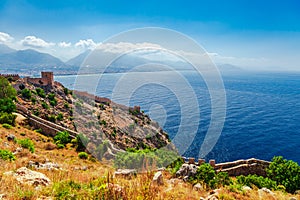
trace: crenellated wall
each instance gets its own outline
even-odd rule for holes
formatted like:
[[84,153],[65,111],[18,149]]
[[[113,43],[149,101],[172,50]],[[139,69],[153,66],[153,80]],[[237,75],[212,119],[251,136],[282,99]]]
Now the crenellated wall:
[[[227,172],[229,176],[234,176],[254,174],[261,176],[266,176],[266,168],[269,166],[270,162],[253,158],[245,160],[239,160],[231,162],[221,163],[215,163],[215,160],[210,160],[209,163],[217,172]],[[186,163],[198,165],[198,166],[206,162],[204,159],[199,159],[196,163],[194,158],[188,158],[188,159],[184,157],[185,158],[183,158]]]

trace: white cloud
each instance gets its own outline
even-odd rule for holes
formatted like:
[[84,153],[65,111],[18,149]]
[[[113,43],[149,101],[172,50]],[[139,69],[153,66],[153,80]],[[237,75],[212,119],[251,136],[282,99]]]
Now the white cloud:
[[3,32],[0,32],[0,43],[4,43],[2,44],[8,43],[14,40],[15,39],[8,34]]
[[34,36],[26,36],[22,41],[21,39],[21,43],[23,46],[27,46],[35,48],[46,48],[52,46],[56,45],[54,44],[56,43],[47,42],[40,38],[38,38]]
[[118,43],[105,43],[98,46],[97,49],[98,49],[102,50],[106,52],[117,53],[122,53],[134,50],[143,49],[162,49],[162,47],[160,45],[151,43],[132,43],[124,42],[120,42]]
[[95,47],[99,44],[95,43],[92,39],[89,39],[85,40],[79,40],[75,45],[75,47],[79,47],[85,49],[92,49],[97,48]]
[[62,42],[58,43],[59,48],[60,47],[67,48],[67,47],[71,47],[71,43],[69,42],[70,43],[65,42]]

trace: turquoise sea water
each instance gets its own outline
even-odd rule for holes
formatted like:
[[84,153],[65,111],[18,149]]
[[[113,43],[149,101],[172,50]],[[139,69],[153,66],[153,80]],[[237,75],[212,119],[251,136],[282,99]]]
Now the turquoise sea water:
[[[214,159],[218,162],[233,161],[233,160],[250,158],[252,157],[269,160],[275,155],[281,155],[288,159],[291,159],[300,163],[300,74],[294,73],[244,73],[228,75],[222,75],[226,93],[226,115],[224,127],[217,143],[209,154],[206,155],[205,159]],[[120,85],[125,88],[133,84],[140,83],[137,81],[154,78],[158,81],[160,76],[163,81],[168,82],[167,86],[163,84],[159,83],[139,85],[130,96],[129,106],[140,105],[142,109],[153,118],[159,122],[173,139],[176,135],[180,126],[184,126],[183,130],[188,131],[197,127],[197,134],[183,155],[189,157],[198,157],[200,148],[208,128],[210,121],[211,108],[210,95],[205,83],[199,75],[191,71],[184,71],[179,74],[187,80],[187,85],[185,85],[167,72],[136,72],[130,77],[130,81],[122,81],[123,73],[110,73],[102,75],[100,81],[98,82],[99,75],[84,75],[80,76],[80,83],[75,81],[77,76],[57,76],[55,79],[71,89],[75,88],[93,93],[99,96],[111,98],[115,101],[120,103],[124,103],[122,90],[116,90],[116,85]],[[194,104],[188,104],[193,95],[197,98],[198,107],[200,111],[200,116],[196,115]],[[188,123],[181,124],[182,110],[182,103],[186,105],[185,116],[189,116]],[[185,90],[186,87],[191,87],[195,94],[190,94],[190,90]],[[184,96],[183,100],[178,98],[178,96]]]

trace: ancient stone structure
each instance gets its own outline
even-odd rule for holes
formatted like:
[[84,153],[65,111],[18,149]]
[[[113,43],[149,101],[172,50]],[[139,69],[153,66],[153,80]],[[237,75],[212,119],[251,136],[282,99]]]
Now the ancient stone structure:
[[[227,172],[229,176],[234,176],[254,174],[261,176],[266,176],[266,168],[269,166],[270,162],[262,160],[251,158],[252,159],[244,160],[240,160],[232,162],[220,163],[216,164],[215,160],[210,160],[209,163],[216,171],[217,172]],[[182,175],[181,173],[183,173],[183,175],[189,174],[194,171],[194,169],[190,167],[196,166],[198,169],[198,165],[199,166],[206,162],[205,161],[204,159],[199,159],[198,163],[194,162],[195,158],[189,158],[188,160],[184,157],[182,158],[185,162],[186,163],[182,165],[182,169],[178,171],[178,175]]]
[[30,83],[28,84],[33,84],[33,85],[41,87],[42,86],[47,86],[52,87],[54,84],[54,79],[53,72],[41,72],[41,78],[36,78],[26,77],[24,78],[25,82]]
[[20,77],[18,74],[0,74],[0,77],[4,77],[8,79],[12,79],[10,80],[15,81],[21,78]]
[[17,104],[16,107],[17,111],[27,117],[29,124],[34,127],[38,129],[41,129],[43,133],[45,133],[49,136],[54,136],[58,133],[56,132],[65,131],[66,131],[70,133],[71,137],[77,137],[75,136],[79,134],[78,133],[74,131],[64,127],[58,125],[49,121],[45,120],[41,118],[31,114],[24,106]]

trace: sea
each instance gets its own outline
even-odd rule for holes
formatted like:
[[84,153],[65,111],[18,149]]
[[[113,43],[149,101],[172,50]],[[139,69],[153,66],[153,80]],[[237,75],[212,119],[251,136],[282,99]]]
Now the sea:
[[[221,79],[224,87],[224,96],[220,95],[226,106],[219,108],[212,108],[212,96],[211,91],[202,75],[194,71],[181,71],[175,74],[167,71],[145,72],[117,73],[108,73],[102,74],[55,76],[55,80],[60,82],[68,88],[89,92],[104,97],[110,98],[117,103],[125,104],[129,106],[139,105],[143,111],[160,124],[169,135],[172,141],[176,139],[177,135],[187,135],[187,137],[179,137],[174,145],[180,146],[182,156],[189,157],[211,159],[215,159],[217,163],[252,158],[270,160],[275,156],[282,156],[287,159],[300,163],[300,73],[276,72],[254,72],[222,73]],[[209,129],[212,118],[213,109],[225,109],[224,115],[214,121],[221,122],[223,126],[220,133],[215,133],[216,137],[209,150],[205,155],[199,153]]]

